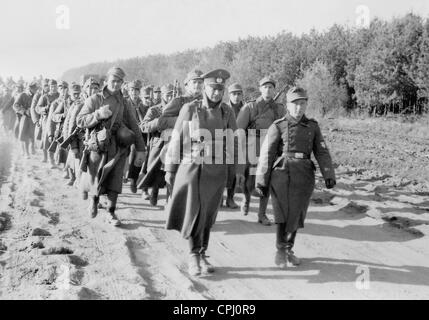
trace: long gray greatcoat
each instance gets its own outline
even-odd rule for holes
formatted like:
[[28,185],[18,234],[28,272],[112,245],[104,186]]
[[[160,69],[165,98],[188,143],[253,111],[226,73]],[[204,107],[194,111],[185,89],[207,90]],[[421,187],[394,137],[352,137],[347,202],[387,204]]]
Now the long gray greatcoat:
[[[219,158],[215,159],[214,146],[222,144],[222,138],[216,139],[215,129],[232,129],[226,140],[226,148],[216,155],[225,158],[225,153],[235,149],[233,136],[236,129],[236,121],[233,111],[228,105],[221,103],[213,108],[209,107],[206,95],[202,101],[198,100],[185,104],[180,111],[167,152],[165,167],[165,172],[176,172],[176,177],[171,196],[167,209],[168,218],[165,228],[180,231],[184,238],[189,238],[192,232],[201,233],[214,224],[221,201],[226,182],[228,169],[225,160],[219,162]],[[211,134],[211,139],[205,137],[205,143],[200,144],[194,141],[199,140],[199,136],[194,134],[197,128],[208,130]],[[209,159],[213,159],[211,164],[198,158],[202,146],[205,151],[205,156]],[[234,164],[238,153],[234,152]]]
[[33,140],[34,136],[34,132],[35,126],[32,121],[30,112],[32,100],[34,95],[29,92],[24,92],[19,94],[16,99],[13,108],[17,115],[17,119],[19,119],[19,128],[18,139],[21,141],[29,142]]
[[54,110],[50,107],[54,101],[58,99],[59,94],[58,92],[54,94],[49,93],[45,94],[40,97],[35,109],[40,116],[40,120],[42,129],[42,136],[41,149],[48,150],[50,145],[49,140],[49,133],[52,132],[52,127],[54,127],[54,123],[51,120],[52,114]]
[[[86,99],[84,105],[77,117],[77,124],[79,128],[99,129],[103,126],[110,128],[113,115],[109,119],[100,121],[97,119],[96,112],[101,106],[108,105],[113,114],[118,113],[112,127],[112,137],[108,146],[106,153],[90,152],[87,172],[81,175],[83,191],[87,191],[92,196],[97,196],[101,194],[105,194],[110,191],[118,193],[122,193],[123,172],[127,155],[129,151],[129,146],[126,150],[118,145],[116,139],[116,132],[121,126],[125,126],[134,132],[135,136],[135,145],[137,151],[145,151],[145,145],[136,119],[121,92],[112,95],[105,86],[102,91]],[[112,169],[107,176],[103,183],[100,183],[101,170],[112,160]]]
[[[275,223],[286,223],[286,232],[293,232],[304,227],[304,222],[315,183],[315,166],[311,159],[306,159],[313,153],[320,167],[324,179],[335,179],[335,174],[330,154],[320,130],[318,123],[314,120],[304,117],[298,122],[287,114],[285,117],[274,122],[270,127],[261,149],[261,153],[257,167],[256,186],[270,188],[274,213]],[[302,159],[291,158],[289,153],[297,153],[305,155]]]

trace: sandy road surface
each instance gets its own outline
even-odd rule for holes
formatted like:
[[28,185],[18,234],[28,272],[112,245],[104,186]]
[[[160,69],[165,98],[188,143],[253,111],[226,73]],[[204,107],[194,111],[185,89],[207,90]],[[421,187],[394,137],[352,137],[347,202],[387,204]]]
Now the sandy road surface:
[[[257,201],[253,200],[251,213],[246,218],[237,211],[221,210],[212,233],[208,254],[217,271],[211,277],[191,278],[186,274],[187,246],[178,233],[164,229],[165,214],[162,209],[165,202],[162,194],[159,207],[153,208],[138,195],[130,194],[127,184],[120,199],[118,214],[125,225],[121,228],[115,228],[107,223],[106,214],[102,209],[97,219],[91,220],[86,213],[86,203],[80,199],[77,189],[65,186],[61,171],[40,163],[40,154],[31,160],[21,160],[14,151],[8,176],[0,189],[0,299],[280,299],[395,299],[399,298],[414,299],[429,298],[429,195],[411,191],[405,186],[390,183],[389,178],[339,167],[338,187],[332,193],[320,188],[316,190],[304,229],[297,236],[295,253],[304,260],[301,266],[281,271],[274,266],[274,252],[275,227],[266,227],[255,223]],[[64,254],[43,254],[52,248],[61,248]],[[369,280],[369,289],[360,281],[364,276]]]

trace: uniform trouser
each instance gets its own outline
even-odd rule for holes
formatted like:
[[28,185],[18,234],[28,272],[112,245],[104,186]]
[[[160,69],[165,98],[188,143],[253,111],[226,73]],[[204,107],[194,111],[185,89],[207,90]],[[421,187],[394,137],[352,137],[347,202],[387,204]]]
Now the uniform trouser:
[[[245,201],[246,205],[249,206],[251,197],[251,195],[255,187],[255,175],[251,175],[250,172],[251,167],[247,164],[244,175],[245,177],[244,189]],[[265,197],[261,197],[259,203],[258,216],[260,217],[265,215],[266,213],[267,205],[268,207],[269,194]]]
[[[106,195],[107,197],[107,209],[109,213],[114,213],[116,209],[116,206],[118,197],[118,193],[113,191],[108,191]],[[93,196],[93,201],[96,203],[94,204],[98,204],[99,200],[99,196]]]
[[276,240],[276,246],[278,250],[290,250],[293,248],[297,231],[291,232],[286,232],[286,223],[278,223],[277,225]]
[[232,182],[232,184],[230,188],[227,188],[227,194],[228,198],[234,199],[232,198],[234,198],[236,183],[236,179],[235,176]]
[[207,226],[202,230],[197,230],[201,213],[199,213],[199,215],[196,220],[194,228],[191,233],[191,235],[188,241],[189,241],[190,253],[192,255],[204,255],[208,247],[209,240],[211,228],[211,226]]

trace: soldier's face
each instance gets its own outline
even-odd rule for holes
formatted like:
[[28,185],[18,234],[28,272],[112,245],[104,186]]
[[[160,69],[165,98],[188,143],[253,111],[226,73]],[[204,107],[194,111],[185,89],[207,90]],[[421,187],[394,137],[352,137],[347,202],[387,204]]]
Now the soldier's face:
[[224,89],[220,87],[207,85],[206,87],[205,85],[205,92],[209,100],[210,100],[216,103],[222,100],[224,93]]
[[186,88],[189,94],[194,95],[202,94],[204,86],[203,84],[203,80],[199,79],[192,79],[194,80],[190,80],[186,85]]
[[121,91],[121,87],[123,83],[123,79],[117,77],[113,75],[109,75],[109,76],[107,80],[107,86],[108,90],[114,93],[119,92],[120,89]]
[[139,97],[140,94],[140,90],[135,88],[131,88],[129,92],[131,98],[135,100]]
[[153,93],[153,97],[155,100],[159,100],[161,97],[161,92],[157,92],[159,91]]
[[71,96],[73,101],[74,101],[78,100],[80,96],[80,92],[73,92],[73,94]]
[[150,105],[152,100],[150,96],[146,96],[144,97],[143,98],[143,104],[146,106]]
[[274,98],[275,90],[274,86],[270,83],[265,83],[267,84],[262,85],[259,89],[261,93],[262,98],[265,100],[269,100]]
[[290,115],[294,118],[298,120],[300,120],[303,115],[305,114],[307,107],[307,100],[303,99],[299,99],[292,102],[288,102],[287,105],[287,109]]
[[96,85],[90,85],[89,87],[88,85],[86,92],[88,96],[90,96],[99,92],[99,87]]
[[173,96],[172,93],[173,92],[170,92],[162,94],[162,98],[165,104],[166,103],[167,103],[171,101]]
[[230,97],[230,101],[234,104],[238,104],[238,103],[242,102],[243,98],[243,93],[241,91],[237,91],[235,92],[231,92],[229,96]]
[[57,85],[50,85],[50,91],[53,95],[54,94],[58,92],[58,88]]
[[50,88],[48,84],[47,84],[43,86],[43,92],[48,92]]
[[61,96],[65,96],[67,94],[68,90],[68,88],[66,87],[61,87],[63,86],[59,87],[59,92]]

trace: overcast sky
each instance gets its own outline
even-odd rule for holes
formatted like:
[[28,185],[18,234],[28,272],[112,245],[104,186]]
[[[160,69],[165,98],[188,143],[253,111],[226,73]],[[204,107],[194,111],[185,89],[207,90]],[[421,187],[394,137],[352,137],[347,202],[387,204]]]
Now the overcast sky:
[[[145,55],[153,53],[169,53],[194,48],[201,48],[213,45],[220,41],[235,40],[251,35],[273,35],[284,30],[297,34],[308,32],[313,26],[318,30],[324,30],[335,23],[355,26],[357,17],[363,13],[355,12],[359,5],[368,6],[370,17],[376,16],[387,19],[404,14],[411,11],[425,17],[429,17],[429,0],[421,0],[394,1],[388,0],[347,0],[330,0],[326,1],[306,0],[36,0],[0,0],[0,76],[23,76],[27,79],[40,74],[49,77],[59,77],[65,70],[93,62],[106,61]],[[69,29],[59,29],[58,26],[67,28],[67,20],[61,7],[57,10],[60,5],[65,5],[69,10]]]

